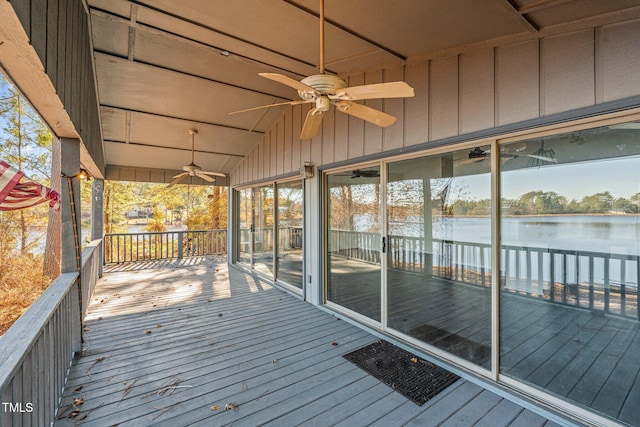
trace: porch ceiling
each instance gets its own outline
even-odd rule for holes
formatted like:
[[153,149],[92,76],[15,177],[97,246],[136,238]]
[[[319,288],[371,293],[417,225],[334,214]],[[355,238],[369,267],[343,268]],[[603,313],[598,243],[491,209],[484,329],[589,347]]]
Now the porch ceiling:
[[[277,72],[299,79],[318,72],[319,50],[318,0],[189,0],[178,2],[171,0],[89,0],[97,80],[107,166],[175,170],[190,162],[190,128],[197,128],[195,161],[206,170],[229,173],[282,112],[282,107],[229,116],[231,111],[298,98],[294,90],[258,76],[258,72]],[[326,0],[326,66],[329,72],[340,74],[420,60],[440,52],[497,39],[529,37],[567,23],[586,22],[600,15],[621,13],[640,4],[637,0],[490,0],[481,1],[460,0]]]

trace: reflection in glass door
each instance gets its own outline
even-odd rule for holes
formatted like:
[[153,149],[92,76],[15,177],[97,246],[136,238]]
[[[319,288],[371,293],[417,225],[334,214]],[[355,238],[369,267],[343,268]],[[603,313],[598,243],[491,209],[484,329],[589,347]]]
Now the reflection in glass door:
[[276,265],[277,279],[301,289],[303,285],[303,191],[302,180],[297,180],[276,185],[277,191],[277,220],[278,233]]
[[331,174],[327,176],[328,198],[327,289],[327,300],[376,321],[381,321],[381,258],[380,209],[381,205],[380,194],[380,168],[376,166],[367,168]]
[[490,161],[487,147],[475,149],[485,155],[475,158],[468,150],[389,163],[386,201],[388,238],[387,269],[387,323],[388,327],[486,368],[490,368],[491,344],[491,331],[490,276],[491,210]]
[[253,245],[253,228],[252,197],[252,193],[251,189],[245,189],[237,191],[238,201],[238,222],[237,257],[238,262],[251,266],[251,249]]
[[252,256],[254,269],[270,277],[274,278],[273,268],[274,264],[273,260],[274,252],[274,191],[272,185],[257,187],[253,189],[253,197],[254,207],[253,211],[254,239],[254,243]]

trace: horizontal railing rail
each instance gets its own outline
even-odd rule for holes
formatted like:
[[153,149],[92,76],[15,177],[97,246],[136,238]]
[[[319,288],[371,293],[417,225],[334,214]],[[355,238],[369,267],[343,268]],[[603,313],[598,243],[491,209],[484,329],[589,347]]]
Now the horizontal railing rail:
[[79,288],[81,275],[77,273],[64,273],[57,277],[43,293],[7,331],[0,339],[0,399],[3,406],[0,412],[0,426],[29,425],[37,426],[52,425],[55,420],[56,412],[64,387],[68,370],[76,353],[81,352],[81,300],[89,302],[97,279],[97,273],[100,260],[100,240],[92,243],[83,251],[82,280],[81,292]]
[[[629,318],[640,319],[638,283],[640,276],[640,256],[635,255],[521,246],[503,245],[500,250],[501,258],[501,287],[505,291],[552,302]],[[487,287],[491,286],[492,273],[491,264],[491,245],[473,242],[434,239],[428,244],[424,238],[393,235],[388,237],[387,260],[390,269],[428,274],[470,284]],[[329,247],[332,254],[370,262],[380,262],[380,234],[339,230],[331,230],[329,237]]]
[[185,257],[212,255],[223,255],[227,253],[227,230],[188,230],[180,231],[129,233],[106,233],[103,240],[104,264],[140,261],[170,259],[181,259]]

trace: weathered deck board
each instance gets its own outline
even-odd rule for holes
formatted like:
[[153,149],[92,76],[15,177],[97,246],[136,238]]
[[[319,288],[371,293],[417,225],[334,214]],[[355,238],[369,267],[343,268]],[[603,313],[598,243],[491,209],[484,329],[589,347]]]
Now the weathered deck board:
[[[219,261],[203,258],[197,262],[160,264],[158,269],[106,274],[99,283],[85,323],[85,355],[72,366],[61,408],[63,417],[55,424],[60,426],[76,424],[85,426],[124,425],[275,425],[433,425],[434,419],[455,424],[485,420],[485,425],[522,425],[525,420],[534,420],[542,426],[547,420],[464,379],[459,381],[421,407],[416,405],[344,359],[342,355],[372,342],[377,338],[356,327],[293,297]],[[64,418],[73,408],[73,398],[83,398],[79,415],[73,419]],[[239,404],[238,410],[223,410],[227,403]]]

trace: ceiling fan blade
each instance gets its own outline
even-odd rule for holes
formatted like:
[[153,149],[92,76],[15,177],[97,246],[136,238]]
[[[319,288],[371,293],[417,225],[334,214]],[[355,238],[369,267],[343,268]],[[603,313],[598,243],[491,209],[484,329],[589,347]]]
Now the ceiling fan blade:
[[247,112],[262,109],[279,106],[286,105],[296,105],[314,102],[313,100],[309,100],[307,101],[303,100],[300,100],[296,101],[290,101],[259,106],[227,113],[231,115],[235,114]]
[[221,173],[206,171],[201,171],[200,173],[207,175],[218,176],[223,177],[227,176],[225,174]]
[[287,76],[281,74],[275,73],[259,73],[259,75],[266,78],[277,82],[293,88],[301,92],[313,94],[319,96],[320,94],[317,90],[301,82]]
[[195,172],[195,175],[208,182],[215,182],[215,179],[207,175],[200,171],[196,171],[198,172]]
[[320,110],[315,109],[311,109],[308,113],[306,117],[300,137],[301,140],[309,139],[314,137],[318,133],[323,117],[324,112]]
[[392,125],[397,119],[397,118],[381,111],[362,104],[354,103],[347,101],[340,101],[335,103],[336,107],[341,111],[348,114],[359,118],[382,127],[386,127]]
[[350,100],[378,99],[381,98],[393,98],[414,97],[414,89],[406,83],[401,81],[396,82],[392,82],[366,85],[343,88],[337,90],[335,95],[330,95],[329,99]]
[[168,187],[171,187],[176,184],[189,174],[186,172],[185,172],[172,177],[174,178],[168,185]]
[[533,154],[526,154],[525,156],[552,163],[557,163],[557,159],[549,157],[542,156]]

